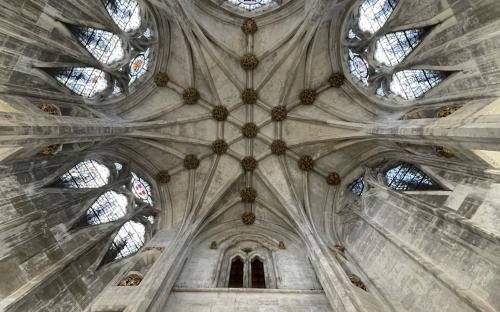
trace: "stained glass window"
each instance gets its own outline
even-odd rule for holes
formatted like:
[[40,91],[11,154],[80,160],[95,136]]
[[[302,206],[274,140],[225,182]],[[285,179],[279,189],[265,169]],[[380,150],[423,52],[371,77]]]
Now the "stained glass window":
[[108,82],[106,73],[98,69],[89,67],[76,67],[68,69],[57,70],[55,74],[55,78],[73,92],[79,95],[87,97],[91,97],[105,90],[108,86]]
[[412,100],[422,96],[431,89],[436,86],[445,78],[443,73],[429,70],[404,70],[394,74],[392,80],[390,87],[391,91],[407,100]]
[[397,4],[399,0],[367,0],[360,6],[359,13],[359,28],[363,31],[367,31],[371,33],[374,33],[380,29],[385,24],[392,13]]
[[368,63],[359,55],[349,50],[349,64],[351,73],[366,86],[368,85],[369,71]]
[[350,191],[359,197],[362,196],[363,193],[365,188],[364,178],[365,177],[361,176],[355,180],[349,187]]
[[404,191],[427,190],[441,190],[442,188],[428,176],[423,172],[419,169],[412,165],[407,163],[401,163],[386,171],[385,175],[386,181],[387,186],[397,191]]
[[113,191],[108,191],[99,197],[92,205],[89,209],[86,214],[87,219],[87,223],[93,225],[105,223],[118,220],[126,215],[127,200],[126,196],[117,193]]
[[129,86],[133,83],[138,79],[144,75],[147,71],[149,67],[149,61],[150,63],[149,55],[150,51],[149,49],[142,53],[140,54],[131,60],[130,65],[130,75]]
[[145,227],[143,224],[133,221],[127,221],[120,229],[115,237],[108,253],[114,255],[114,260],[117,260],[126,257],[135,253],[144,245],[145,239]]
[[229,0],[226,2],[228,2],[242,9],[249,11],[253,11],[261,8],[267,6],[275,4],[275,0]]
[[146,203],[149,203],[153,207],[153,203],[151,187],[149,183],[132,172],[132,178],[131,182],[132,186],[132,191],[136,197],[140,199]]
[[393,66],[398,64],[404,60],[422,40],[424,31],[415,29],[416,30],[410,30],[386,34],[382,38],[378,40],[376,44],[375,59],[381,63],[389,66]]
[[140,6],[136,0],[104,0],[104,3],[108,12],[114,21],[121,30],[125,32],[129,32],[137,29],[140,27],[141,23]]
[[88,27],[78,27],[75,31],[79,40],[92,55],[100,62],[106,64],[110,64],[123,58],[124,56],[123,44],[121,39],[116,35],[109,32]]
[[105,166],[101,164],[94,160],[85,160],[77,165],[61,176],[60,181],[63,186],[71,188],[96,188],[101,187],[108,184],[110,176],[110,170]]

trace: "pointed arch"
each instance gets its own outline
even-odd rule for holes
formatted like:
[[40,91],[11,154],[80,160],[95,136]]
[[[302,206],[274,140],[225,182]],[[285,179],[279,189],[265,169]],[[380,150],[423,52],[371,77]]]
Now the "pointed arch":
[[131,32],[140,28],[142,23],[141,12],[141,8],[136,0],[102,0],[109,14],[117,26],[124,32]]
[[244,262],[242,258],[238,256],[237,256],[233,259],[232,259],[230,271],[229,275],[229,279],[228,288],[243,288],[244,280]]
[[126,215],[128,202],[126,196],[125,196],[114,191],[108,191],[100,196],[92,205],[86,212],[86,220],[88,225],[94,225],[106,223],[118,220]]
[[424,30],[420,29],[411,29],[413,30],[400,31],[386,34],[381,38],[377,40],[374,58],[379,62],[387,66],[394,66],[402,62],[418,45],[422,40],[424,36]]
[[145,241],[145,226],[139,222],[133,221],[128,221],[122,225],[113,239],[112,243],[103,259],[103,264],[104,264],[127,257],[137,252],[144,245]]
[[407,100],[413,100],[419,98],[442,82],[446,77],[446,73],[432,70],[411,69],[397,72],[393,75],[390,85],[390,89],[394,94],[398,95]]
[[81,44],[88,50],[97,61],[108,65],[116,62],[124,58],[125,54],[124,49],[124,44],[118,35],[112,33],[104,30],[97,29],[90,27],[73,27],[71,28]]

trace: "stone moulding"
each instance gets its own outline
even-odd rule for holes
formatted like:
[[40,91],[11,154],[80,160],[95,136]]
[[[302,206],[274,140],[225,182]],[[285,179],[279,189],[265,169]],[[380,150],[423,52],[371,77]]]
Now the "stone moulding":
[[160,171],[157,176],[157,178],[158,182],[162,184],[166,184],[170,182],[171,177],[168,171]]
[[183,99],[185,104],[190,105],[196,104],[200,98],[199,92],[194,88],[188,88],[184,90],[183,95]]
[[209,249],[214,250],[218,249],[218,245],[216,241],[212,241],[210,245]]
[[133,273],[131,273],[125,277],[119,282],[118,286],[137,286],[141,283],[142,279],[142,278],[139,274]]
[[58,107],[52,104],[44,103],[38,105],[38,108],[47,113],[50,115],[61,115],[60,111],[59,111]]
[[200,163],[200,162],[196,155],[190,154],[188,156],[187,154],[184,160],[184,167],[189,170],[193,170],[198,168]]
[[300,100],[302,105],[313,105],[316,99],[317,95],[316,91],[313,89],[305,89],[300,93],[299,98]]
[[225,106],[219,105],[220,106],[215,106],[213,110],[212,111],[212,116],[215,120],[220,121],[225,121],[229,115],[229,111],[228,110]]
[[436,152],[439,156],[447,158],[454,158],[455,156],[450,150],[442,146],[435,146]]
[[335,88],[339,88],[344,84],[345,80],[345,76],[341,73],[333,73],[330,77],[328,81],[329,82],[331,87]]
[[286,249],[285,243],[283,241],[279,241],[278,246],[278,248],[282,250]]
[[240,62],[241,65],[244,70],[247,71],[255,70],[259,64],[259,61],[255,54],[249,53],[247,54],[245,54],[241,57]]
[[334,186],[339,185],[341,183],[341,179],[337,172],[331,172],[326,178],[327,185],[328,184]]
[[438,110],[435,115],[437,119],[438,118],[443,118],[447,117],[452,114],[458,110],[458,108],[454,106],[445,106]]
[[254,104],[257,102],[258,98],[258,94],[256,90],[250,88],[246,88],[248,89],[243,90],[241,97],[244,104],[248,104],[249,105]]
[[249,203],[254,203],[257,197],[257,192],[254,188],[250,187],[245,187],[247,188],[243,188],[240,192],[240,194],[242,202]]
[[346,249],[345,246],[341,245],[336,245],[334,246],[336,250],[342,253],[345,253]]
[[245,20],[244,20],[241,27],[243,33],[248,34],[246,35],[255,34],[258,30],[258,26],[254,19],[250,18],[249,18]]
[[223,140],[216,140],[212,145],[212,149],[215,154],[220,155],[224,154],[227,152],[228,148],[228,144]]
[[299,169],[303,171],[309,171],[313,170],[314,166],[314,161],[312,157],[307,155],[301,157],[298,162]]
[[155,84],[159,87],[162,88],[168,87],[167,86],[169,81],[169,77],[166,73],[162,72],[158,72],[160,73],[157,73],[154,79]]
[[283,155],[285,154],[287,149],[287,145],[285,141],[281,140],[276,140],[272,142],[271,146],[271,150],[274,155]]
[[350,280],[351,280],[352,284],[359,288],[365,290],[363,291],[367,291],[366,285],[364,284],[360,278],[356,275],[353,274],[349,276]]
[[252,156],[248,156],[244,158],[243,158],[241,162],[242,167],[244,171],[250,172],[255,170],[257,168],[258,164],[257,160],[253,157]]
[[287,117],[287,110],[286,106],[277,106],[273,108],[271,112],[271,116],[272,120],[277,122],[284,121]]
[[259,130],[256,124],[254,123],[246,123],[242,128],[242,134],[247,138],[255,138],[257,135],[259,131]]
[[247,225],[251,225],[255,223],[256,217],[254,213],[250,212],[247,212],[242,215],[242,220],[243,224]]
[[51,156],[55,155],[62,149],[62,145],[60,144],[52,144],[54,145],[50,145],[42,149],[38,154],[44,156]]

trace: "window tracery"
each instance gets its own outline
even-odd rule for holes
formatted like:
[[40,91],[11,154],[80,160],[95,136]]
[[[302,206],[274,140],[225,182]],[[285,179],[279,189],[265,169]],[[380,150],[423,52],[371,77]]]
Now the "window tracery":
[[[104,258],[103,264],[126,257],[136,252],[144,245],[146,229],[151,227],[155,222],[155,218],[150,209],[154,205],[151,186],[147,181],[135,173],[127,170],[121,163],[111,162],[109,167],[95,160],[85,160],[76,165],[60,177],[56,185],[71,188],[102,188],[102,192],[86,211],[84,216],[74,225],[78,226],[91,226],[120,220],[124,223],[113,238],[112,243]],[[126,176],[130,176],[130,183],[126,185],[121,185],[113,182],[120,181]],[[139,206],[132,200],[134,197],[148,205]]]
[[152,57],[153,33],[151,26],[147,24],[141,7],[137,0],[103,0],[102,2],[120,33],[116,30],[111,31],[83,26],[68,26],[78,40],[94,58],[98,62],[91,67],[78,66],[48,71],[56,78],[56,80],[76,94],[87,98],[117,96],[128,92],[131,86],[143,78],[149,69]]
[[252,11],[276,4],[276,0],[227,0],[227,2],[231,4],[247,11]]
[[397,191],[413,191],[436,190],[442,190],[442,188],[426,174],[421,170],[413,165],[406,163],[400,163],[395,166],[387,170],[385,174],[386,185],[391,188]]
[[392,26],[388,23],[400,0],[363,0],[359,6],[354,18],[351,22],[346,35],[346,57],[349,71],[354,78],[376,95],[383,97],[396,96],[404,100],[414,100],[422,97],[429,91],[441,83],[448,76],[445,72],[421,69],[404,68],[405,61],[424,39],[428,28],[414,29],[409,29],[401,31],[391,31]]
[[349,187],[349,190],[356,195],[356,196],[361,197],[364,191],[365,187],[364,177],[362,176],[361,176],[354,181],[353,182]]

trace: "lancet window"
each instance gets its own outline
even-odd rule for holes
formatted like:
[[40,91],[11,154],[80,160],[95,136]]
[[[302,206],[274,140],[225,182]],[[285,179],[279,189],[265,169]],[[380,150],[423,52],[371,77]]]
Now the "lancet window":
[[423,97],[426,93],[439,84],[447,77],[447,73],[440,71],[421,69],[426,64],[416,64],[420,69],[405,68],[405,61],[424,39],[428,28],[391,31],[394,27],[389,23],[400,0],[363,0],[354,12],[354,17],[351,21],[347,32],[345,44],[346,50],[347,67],[353,78],[370,91],[379,96],[385,97],[389,96],[400,98],[404,100],[413,100]]
[[415,166],[411,164],[407,163],[399,163],[385,172],[385,178],[387,186],[397,191],[414,191],[437,190],[442,190],[442,187],[430,177],[421,170]]
[[70,188],[98,188],[101,193],[90,205],[83,216],[76,224],[80,226],[93,226],[113,222],[119,225],[113,237],[110,237],[111,244],[103,260],[106,263],[126,257],[136,252],[144,245],[146,238],[146,230],[150,231],[155,221],[154,214],[154,204],[151,185],[147,181],[118,162],[108,166],[92,159],[81,162],[62,175],[54,185],[59,187]]
[[49,70],[58,82],[76,94],[88,98],[104,98],[114,96],[129,92],[130,87],[142,79],[150,68],[152,53],[152,47],[155,41],[152,27],[145,18],[144,10],[137,0],[102,0],[111,20],[116,24],[117,28],[113,30],[96,29],[91,27],[68,25],[69,30],[73,33],[79,42],[97,62],[83,66],[68,67]]

